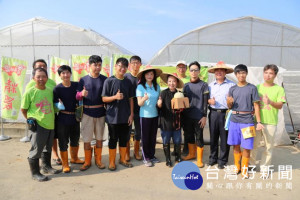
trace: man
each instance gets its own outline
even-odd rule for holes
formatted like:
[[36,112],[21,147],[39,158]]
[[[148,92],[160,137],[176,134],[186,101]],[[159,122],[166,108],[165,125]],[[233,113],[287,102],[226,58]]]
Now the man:
[[[138,84],[138,80],[137,75],[142,64],[141,62],[141,58],[140,57],[135,55],[130,58],[130,64],[129,62],[130,69],[130,73],[127,73],[123,76],[128,79],[129,79],[131,83],[134,90],[134,99],[133,97],[134,105],[134,158],[139,161],[143,160],[141,155],[139,155],[140,146],[141,134],[139,111],[140,108],[137,103],[137,99],[135,93]],[[127,145],[127,153],[126,160],[129,161],[130,159],[130,147],[129,143],[131,130],[132,130],[132,125],[130,128],[128,140]]]
[[51,149],[53,141],[54,133],[54,119],[53,96],[53,91],[46,87],[46,83],[48,78],[47,71],[43,68],[35,68],[33,71],[33,80],[35,81],[36,85],[27,89],[25,93],[22,98],[21,111],[23,115],[27,120],[28,124],[35,124],[34,121],[36,121],[36,130],[31,130],[30,133],[31,148],[29,152],[28,160],[33,179],[40,181],[47,181],[48,177],[45,176],[40,173],[39,158],[43,159],[42,160],[42,169],[44,173],[56,174],[60,172],[52,168],[51,163]]
[[[61,165],[62,163],[60,157],[59,159],[58,151],[58,147],[57,149],[58,144],[57,140],[58,136],[56,132],[57,132],[55,128],[54,133],[54,138],[52,150],[53,154],[53,159],[56,163],[57,165]],[[43,59],[38,59],[33,62],[33,69],[40,68],[42,68],[46,70],[47,72],[47,64],[45,60]],[[55,81],[51,80],[53,79],[48,78],[46,83],[46,87],[53,91],[53,90],[56,85]],[[35,82],[33,78],[26,86],[25,91],[26,91],[30,88],[35,86]]]
[[134,92],[130,80],[124,77],[128,67],[128,60],[122,57],[117,59],[115,66],[115,75],[108,78],[106,80],[103,87],[102,98],[103,102],[105,102],[107,106],[107,111],[106,120],[108,124],[109,136],[109,167],[108,169],[112,171],[116,170],[115,162],[116,154],[116,150],[117,142],[119,142],[119,147],[120,159],[119,163],[124,166],[130,168],[134,166],[126,160],[126,156],[128,136],[129,128],[133,122],[134,112],[134,101],[133,103]]
[[[228,158],[230,147],[227,143],[227,138],[228,134],[224,127],[225,123],[225,118],[226,112],[228,108],[226,101],[229,92],[229,88],[236,84],[235,83],[227,79],[225,75],[233,72],[233,69],[227,66],[226,66],[224,62],[220,61],[213,67],[208,70],[209,73],[214,73],[216,80],[209,84],[210,99],[208,100],[210,112],[209,115],[210,144],[210,150],[209,165],[212,166],[218,163],[218,169],[224,169],[224,167],[228,161]],[[219,147],[219,137],[220,139],[220,157],[218,151]]]
[[200,169],[204,167],[203,160],[204,141],[203,140],[203,128],[205,127],[207,116],[207,106],[209,91],[207,83],[204,82],[199,79],[199,75],[201,67],[199,63],[197,61],[190,63],[189,68],[191,77],[190,82],[185,84],[183,89],[183,93],[189,98],[190,107],[183,111],[185,132],[188,144],[189,154],[185,157],[183,157],[183,160],[190,160],[196,158],[196,151],[197,153],[197,165]]
[[63,106],[63,110],[60,110],[59,114],[57,115],[57,119],[56,128],[58,136],[60,152],[62,160],[63,173],[68,173],[71,171],[68,162],[68,145],[70,140],[70,144],[71,164],[82,164],[85,162],[78,158],[79,143],[80,133],[80,124],[76,121],[75,114],[76,105],[78,102],[76,99],[76,95],[78,86],[78,82],[69,81],[72,74],[70,66],[63,65],[58,68],[58,73],[62,81],[62,82],[55,87],[53,91],[54,97],[54,101],[55,105],[62,104]]
[[[230,122],[228,135],[228,139],[227,143],[234,146],[233,150],[234,152],[235,172],[238,173],[242,171],[242,175],[243,179],[249,177],[248,172],[248,165],[250,156],[250,152],[253,148],[253,143],[255,135],[254,121],[252,112],[254,112],[258,123],[256,129],[257,130],[263,129],[260,119],[259,106],[259,102],[260,100],[258,95],[257,88],[253,85],[247,82],[246,79],[248,72],[247,65],[240,64],[235,67],[234,72],[237,78],[238,83],[229,89],[229,94],[227,98],[227,102],[228,108],[232,109],[232,114],[230,118]],[[243,148],[243,152],[241,152],[241,147]]]
[[[187,67],[187,63],[183,60],[181,60],[177,62],[176,67],[177,74],[178,78],[182,80],[184,84],[190,82],[190,76],[187,76],[186,73]],[[184,137],[184,147],[182,153],[183,155],[187,155],[188,153],[188,143],[186,142],[187,138],[186,140],[186,135],[187,134],[183,133]],[[172,155],[175,156],[175,151],[174,152],[173,150]],[[186,132],[186,131],[183,127],[184,131],[182,132]]]
[[273,64],[269,64],[264,67],[263,71],[264,83],[257,85],[258,93],[260,100],[260,107],[261,123],[264,128],[256,133],[256,137],[254,139],[254,147],[251,153],[251,157],[250,161],[251,164],[255,164],[257,152],[257,149],[262,138],[265,142],[266,148],[262,154],[262,158],[260,162],[261,168],[266,167],[271,164],[273,147],[274,145],[274,141],[278,120],[278,112],[286,101],[285,98],[285,94],[284,89],[280,86],[274,83],[274,79],[276,78],[278,71],[278,67]]
[[104,169],[105,165],[101,162],[102,154],[102,146],[104,138],[105,118],[105,110],[101,95],[102,93],[104,82],[106,79],[106,77],[100,74],[101,69],[102,65],[102,61],[101,57],[96,55],[89,56],[89,63],[90,73],[80,79],[78,86],[76,98],[80,101],[83,100],[83,114],[81,124],[81,130],[82,138],[84,143],[85,161],[80,170],[83,171],[87,170],[91,165],[92,153],[91,142],[93,139],[93,133],[96,140],[96,144],[94,148],[95,158],[95,162],[96,166],[100,169]]

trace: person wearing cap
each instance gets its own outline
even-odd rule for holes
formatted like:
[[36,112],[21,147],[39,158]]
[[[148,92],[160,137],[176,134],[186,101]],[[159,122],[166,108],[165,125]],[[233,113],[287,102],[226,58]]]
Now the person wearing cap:
[[160,162],[155,156],[155,152],[156,140],[158,125],[158,111],[156,105],[159,97],[160,91],[160,87],[157,83],[156,79],[162,72],[162,70],[153,68],[146,68],[138,73],[137,77],[138,77],[140,81],[138,86],[136,90],[136,95],[138,102],[139,107],[140,105],[140,121],[141,129],[142,151],[145,166],[152,167],[156,163]]
[[[187,67],[187,63],[183,60],[181,60],[177,62],[176,67],[177,74],[178,78],[182,80],[184,84],[190,82],[190,76],[187,76],[186,73]],[[188,153],[188,143],[186,141],[186,134],[182,134],[184,135],[184,144],[183,151],[183,155],[187,155]],[[173,154],[172,155],[176,156],[175,155],[175,151],[171,153]]]
[[209,93],[208,84],[200,80],[199,76],[201,65],[197,61],[193,61],[195,62],[190,63],[189,67],[191,78],[190,82],[185,84],[183,90],[184,95],[189,98],[190,107],[183,111],[184,119],[184,128],[188,144],[189,154],[185,157],[183,157],[183,160],[190,160],[196,158],[196,151],[197,153],[197,166],[203,169],[204,165],[202,160],[204,147],[203,134],[203,130],[205,126],[207,117],[207,105]]
[[[209,120],[210,142],[210,148],[209,165],[212,166],[218,164],[218,169],[223,169],[226,164],[227,164],[229,155],[230,147],[227,143],[227,138],[228,134],[224,127],[225,123],[225,118],[228,108],[226,100],[230,88],[236,84],[228,79],[227,79],[225,75],[233,72],[233,69],[227,66],[226,66],[224,62],[220,61],[215,66],[208,69],[208,72],[215,75],[215,81],[211,82],[209,86],[210,99],[208,100],[209,106],[210,111],[208,116]],[[219,139],[220,137],[220,156],[219,153]]]
[[[139,153],[140,147],[141,134],[140,121],[139,113],[140,107],[138,106],[137,99],[135,94],[138,83],[138,80],[137,75],[139,72],[142,62],[140,57],[136,55],[135,55],[130,58],[129,63],[130,69],[130,73],[127,73],[123,76],[128,79],[129,79],[132,84],[134,91],[134,99],[133,97],[134,105],[134,158],[139,161],[143,160],[142,159],[142,157]],[[126,160],[129,161],[130,159],[130,144],[129,146],[130,135],[132,130],[132,126],[130,126],[130,129],[128,135],[127,149]]]
[[171,160],[170,149],[170,142],[171,136],[174,143],[175,162],[181,162],[181,128],[180,119],[181,111],[172,109],[171,105],[171,101],[173,98],[176,92],[178,92],[176,88],[183,88],[184,84],[175,74],[164,73],[159,76],[168,86],[168,88],[162,91],[157,103],[157,105],[160,109],[160,122],[161,134],[163,141],[163,147],[166,159],[166,166],[172,167],[173,165]]

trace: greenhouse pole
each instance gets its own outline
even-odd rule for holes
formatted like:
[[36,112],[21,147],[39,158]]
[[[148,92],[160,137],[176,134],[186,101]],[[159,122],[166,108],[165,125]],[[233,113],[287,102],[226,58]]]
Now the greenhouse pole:
[[35,61],[35,41],[34,43],[35,40],[34,33],[33,20],[32,23],[32,37],[33,43],[32,41],[33,45],[33,55]]

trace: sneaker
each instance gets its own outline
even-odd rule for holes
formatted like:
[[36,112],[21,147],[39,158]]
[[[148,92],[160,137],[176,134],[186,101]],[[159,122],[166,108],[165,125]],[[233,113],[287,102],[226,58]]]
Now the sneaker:
[[145,166],[149,167],[153,167],[154,166],[152,162],[149,160],[145,160],[147,161],[144,161]]
[[160,163],[160,160],[155,157],[153,157],[150,161],[154,163]]

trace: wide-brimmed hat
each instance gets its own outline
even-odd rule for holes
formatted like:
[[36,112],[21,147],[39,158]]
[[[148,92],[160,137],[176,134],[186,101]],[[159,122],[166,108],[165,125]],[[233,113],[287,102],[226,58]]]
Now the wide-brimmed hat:
[[182,64],[186,66],[187,66],[187,63],[183,60],[181,60],[176,63],[176,67],[180,64]]
[[226,66],[224,62],[223,61],[219,61],[216,65],[208,69],[208,72],[211,73],[215,73],[215,70],[218,69],[224,69],[226,70],[226,74],[232,73],[234,71],[233,68]]
[[177,88],[183,88],[184,84],[182,80],[179,78],[178,77],[176,73],[173,74],[169,73],[162,73],[160,76],[161,80],[163,80],[167,85],[168,79],[168,77],[171,76],[175,77],[177,80]]
[[149,67],[150,68],[146,68],[142,70],[137,74],[137,78],[140,79],[141,79],[141,77],[144,71],[146,73],[148,72],[146,71],[155,70],[156,74],[156,78],[159,77],[162,72],[162,70],[157,68]]

